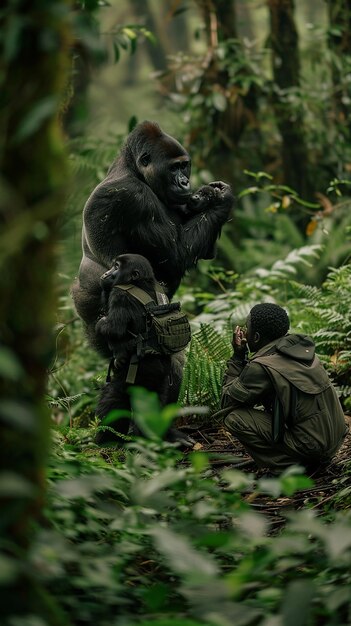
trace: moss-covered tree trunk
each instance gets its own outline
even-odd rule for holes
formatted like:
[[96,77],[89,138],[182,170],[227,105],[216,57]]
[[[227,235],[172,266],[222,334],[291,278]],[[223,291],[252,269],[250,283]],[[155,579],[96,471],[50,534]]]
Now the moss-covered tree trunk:
[[1,341],[0,350],[0,436],[1,444],[0,467],[0,548],[2,552],[0,590],[0,622],[5,625],[11,615],[41,614],[51,624],[59,623],[54,611],[49,617],[45,595],[36,585],[26,561],[36,520],[40,515],[44,491],[45,471],[49,437],[49,417],[44,401],[47,371],[53,351],[54,283],[56,247],[60,210],[63,204],[63,186],[67,177],[66,162],[58,117],[61,96],[66,80],[69,41],[68,8],[65,0],[3,0],[0,12],[0,156],[1,168],[0,191],[0,286],[1,291],[0,314]]
[[267,0],[270,17],[270,41],[272,53],[272,64],[274,81],[273,96],[273,103],[276,119],[282,142],[282,161],[284,181],[305,198],[313,198],[313,177],[311,171],[305,137],[304,121],[301,107],[298,103],[299,98],[293,98],[294,91],[298,91],[300,84],[300,61],[298,45],[298,35],[294,18],[294,0]]

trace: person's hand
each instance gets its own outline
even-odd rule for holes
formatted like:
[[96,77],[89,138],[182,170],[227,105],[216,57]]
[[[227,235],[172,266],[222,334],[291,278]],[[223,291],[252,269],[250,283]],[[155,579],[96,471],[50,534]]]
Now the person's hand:
[[246,332],[240,326],[236,326],[235,330],[234,330],[232,343],[234,351],[234,355],[244,360],[246,358],[248,349],[247,346]]

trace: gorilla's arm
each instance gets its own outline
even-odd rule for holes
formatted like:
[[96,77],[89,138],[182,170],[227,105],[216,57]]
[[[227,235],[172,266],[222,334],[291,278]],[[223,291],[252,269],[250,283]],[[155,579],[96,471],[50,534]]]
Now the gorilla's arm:
[[[157,280],[165,282],[168,295],[172,297],[179,285],[182,276],[201,258],[212,258],[215,243],[228,216],[233,202],[233,197],[229,186],[220,182],[210,184],[215,191],[215,199],[211,198],[207,209],[196,214],[190,210],[186,216],[174,207],[164,205],[149,186],[134,176],[125,174],[119,179],[108,178],[98,186],[89,199],[84,210],[84,227],[83,238],[84,256],[79,273],[80,287],[87,288],[91,293],[90,282],[95,285],[96,279],[87,268],[88,260],[93,261],[101,270],[100,275],[112,265],[117,255],[124,253],[137,253],[146,257],[152,265]],[[80,294],[75,299],[78,311]],[[88,318],[84,312],[79,312],[84,319]]]
[[127,294],[119,290],[110,294],[109,307],[107,315],[99,319],[95,327],[96,335],[101,337],[107,340],[113,351],[115,357],[123,357],[132,353],[136,345],[135,333],[129,332],[132,327],[135,331],[135,325],[138,320],[143,319],[143,311],[140,313],[140,305],[129,297]]
[[135,178],[127,177],[115,183],[110,180],[102,184],[93,193],[89,199],[84,210],[84,225],[86,245],[90,252],[106,267],[110,267],[114,259],[118,254],[135,251],[145,256],[154,264],[162,263],[169,250],[174,247],[174,243],[177,237],[177,228],[168,215],[167,210],[148,185]]

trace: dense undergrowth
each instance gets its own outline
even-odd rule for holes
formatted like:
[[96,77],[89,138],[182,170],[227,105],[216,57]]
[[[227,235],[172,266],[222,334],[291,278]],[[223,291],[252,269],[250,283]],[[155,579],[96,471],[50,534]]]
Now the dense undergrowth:
[[[351,622],[351,498],[351,461],[346,458],[333,482],[333,492],[324,505],[323,491],[312,500],[306,496],[300,511],[294,511],[293,492],[313,490],[313,479],[304,476],[302,468],[292,468],[276,479],[235,469],[236,458],[221,458],[222,470],[216,470],[216,455],[199,449],[185,455],[157,437],[157,423],[167,424],[174,417],[174,409],[158,410],[153,395],[138,395],[135,407],[138,420],[148,419],[148,430],[155,435],[149,440],[130,440],[123,449],[99,448],[92,443],[97,425],[92,416],[97,387],[103,381],[105,365],[84,344],[76,321],[60,328],[61,354],[56,360],[50,386],[50,399],[58,424],[53,433],[53,451],[48,472],[48,493],[43,523],[32,546],[31,565],[40,581],[48,586],[71,624],[182,626],[235,626],[346,625]],[[230,350],[232,326],[243,321],[252,305],[262,300],[275,301],[287,308],[294,331],[310,334],[338,389],[346,412],[350,407],[351,329],[350,307],[351,265],[330,270],[321,287],[306,285],[298,279],[298,268],[318,261],[319,246],[307,246],[290,253],[286,259],[274,263],[270,269],[258,269],[240,277],[217,269],[214,278],[222,284],[222,294],[186,289],[184,303],[192,319],[194,334],[187,358],[180,403],[210,405],[207,423],[218,406],[221,374]],[[272,519],[252,506],[260,494],[289,504],[282,511],[286,520],[276,532]]]
[[[277,536],[269,520],[250,505],[261,492],[274,499],[313,487],[313,481],[302,474],[301,468],[291,468],[278,478],[257,477],[230,467],[235,460],[227,457],[225,469],[214,471],[216,456],[198,451],[185,456],[174,447],[157,439],[132,441],[124,450],[98,449],[91,441],[92,430],[66,429],[53,432],[53,452],[48,472],[48,492],[44,522],[32,547],[31,566],[35,569],[38,580],[48,586],[72,624],[141,624],[190,626],[195,624],[224,625],[228,624],[274,626],[281,624],[348,624],[350,619],[351,579],[350,575],[351,543],[350,488],[343,480],[335,500],[323,512],[308,504],[300,511],[286,510],[286,524]],[[140,412],[147,414],[154,399],[145,394]],[[344,464],[344,476],[351,476],[351,463]]]

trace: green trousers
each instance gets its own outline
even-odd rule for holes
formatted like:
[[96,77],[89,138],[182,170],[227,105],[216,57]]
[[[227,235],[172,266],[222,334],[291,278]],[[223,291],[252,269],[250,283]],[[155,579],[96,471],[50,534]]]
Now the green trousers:
[[313,467],[330,461],[340,447],[347,432],[346,425],[344,434],[337,443],[327,450],[321,447],[310,435],[302,436],[300,432],[295,435],[293,431],[286,431],[281,443],[274,443],[272,435],[272,415],[264,411],[246,407],[233,409],[224,419],[224,423],[227,429],[240,441],[259,467],[263,467],[280,472],[294,464],[299,464],[305,467]]

